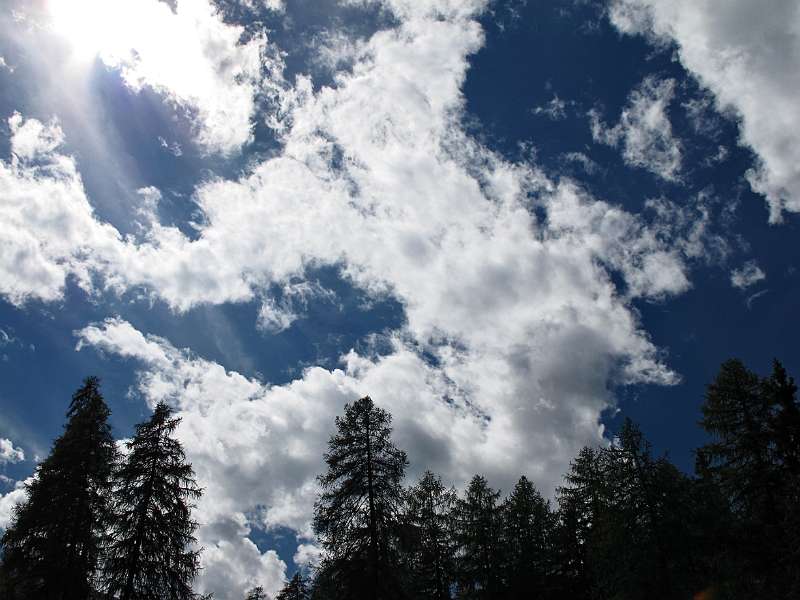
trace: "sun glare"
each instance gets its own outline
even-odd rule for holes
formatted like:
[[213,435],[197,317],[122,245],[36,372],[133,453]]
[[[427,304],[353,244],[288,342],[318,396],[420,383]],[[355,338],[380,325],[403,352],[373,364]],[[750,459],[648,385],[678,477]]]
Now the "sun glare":
[[132,4],[126,0],[49,0],[47,4],[53,30],[68,42],[75,57],[82,60],[91,60],[102,53],[118,56],[130,49],[130,33],[138,26],[136,12],[130,10]]

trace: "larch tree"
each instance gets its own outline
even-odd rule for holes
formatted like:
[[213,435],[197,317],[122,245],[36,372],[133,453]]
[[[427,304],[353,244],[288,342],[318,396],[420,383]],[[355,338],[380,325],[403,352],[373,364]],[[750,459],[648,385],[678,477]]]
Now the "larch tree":
[[548,502],[527,478],[522,476],[501,507],[501,533],[503,561],[502,565],[505,595],[509,599],[529,596],[544,597],[550,589],[549,575],[552,562],[552,538],[555,525],[555,517]]
[[453,528],[452,512],[457,500],[457,494],[454,488],[446,488],[439,477],[427,470],[416,484],[407,491],[403,532],[404,562],[409,573],[410,593],[415,598],[430,600],[449,600],[451,596],[450,591],[454,580],[456,551]]
[[72,397],[63,434],[55,440],[50,455],[40,464],[32,481],[27,485],[28,499],[15,508],[13,522],[3,535],[3,566],[7,598],[50,600],[84,600],[92,594],[110,520],[110,495],[113,475],[118,456],[108,420],[110,411],[100,392],[97,377],[88,377]]
[[315,506],[313,526],[325,552],[317,579],[318,584],[331,597],[355,600],[382,600],[399,597],[403,588],[397,544],[398,527],[403,501],[402,479],[408,463],[406,453],[394,446],[391,439],[391,417],[388,412],[376,406],[368,396],[345,406],[344,415],[336,418],[336,431],[329,440],[328,450],[324,457],[329,470],[318,478],[321,491]]
[[501,569],[500,523],[498,501],[500,493],[490,487],[483,476],[475,475],[471,481],[463,498],[459,499],[454,511],[455,519],[455,532],[459,550],[456,574],[458,599],[488,600],[500,597],[502,588]]
[[191,518],[192,502],[202,494],[196,483],[192,466],[187,462],[181,443],[172,436],[180,421],[166,404],[159,402],[149,420],[136,426],[135,436],[127,444],[127,455],[119,472],[115,495],[115,520],[112,530],[112,538],[105,566],[105,577],[109,594],[121,600],[189,600],[195,597],[191,584],[199,568],[199,552],[193,548],[196,541],[193,534],[197,525]]

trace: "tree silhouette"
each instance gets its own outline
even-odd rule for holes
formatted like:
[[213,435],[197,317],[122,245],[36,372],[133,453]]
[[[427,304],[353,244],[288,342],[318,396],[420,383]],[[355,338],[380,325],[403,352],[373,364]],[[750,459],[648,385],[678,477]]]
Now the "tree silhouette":
[[267,600],[268,597],[264,590],[262,586],[256,586],[248,591],[245,597],[245,600]]
[[186,600],[194,598],[191,583],[198,570],[199,552],[190,547],[196,542],[193,533],[197,525],[191,518],[192,501],[200,497],[201,491],[195,483],[193,469],[186,461],[182,445],[172,436],[181,419],[172,417],[171,409],[165,403],[159,403],[148,421],[137,425],[135,437],[127,443],[128,453],[119,472],[115,495],[115,518],[105,571],[108,593],[123,600]]
[[426,471],[417,484],[408,490],[404,520],[404,560],[409,572],[411,594],[417,598],[431,600],[450,600],[450,590],[454,579],[456,546],[453,538],[452,513],[458,497],[453,488],[446,488],[438,477],[430,471]]
[[48,600],[85,600],[92,592],[97,567],[104,543],[105,532],[110,520],[109,497],[117,454],[108,419],[110,412],[99,390],[99,379],[89,376],[74,394],[67,413],[68,420],[62,435],[55,440],[50,454],[38,467],[35,478],[27,486],[28,500],[15,508],[13,522],[3,535],[3,569],[8,598],[34,598]]
[[398,597],[402,588],[396,539],[403,498],[402,480],[407,463],[406,454],[394,446],[391,440],[391,418],[388,412],[377,407],[368,396],[345,406],[344,415],[336,418],[337,431],[331,438],[324,458],[328,466],[327,472],[318,478],[322,491],[316,504],[313,525],[325,552],[320,568],[320,583],[329,588],[329,594],[338,598],[381,600]]
[[483,476],[477,475],[471,480],[463,499],[459,499],[455,511],[455,528],[459,549],[456,578],[459,598],[484,600],[498,598],[501,592],[500,529],[498,502],[500,493],[491,488]]
[[502,567],[506,598],[521,598],[527,595],[545,596],[550,588],[549,576],[552,560],[552,538],[555,525],[555,516],[552,512],[548,501],[544,499],[527,478],[522,476],[501,508],[501,532],[503,563]]
[[307,581],[300,572],[296,572],[290,581],[289,580],[276,597],[276,600],[310,600],[311,596],[311,592]]

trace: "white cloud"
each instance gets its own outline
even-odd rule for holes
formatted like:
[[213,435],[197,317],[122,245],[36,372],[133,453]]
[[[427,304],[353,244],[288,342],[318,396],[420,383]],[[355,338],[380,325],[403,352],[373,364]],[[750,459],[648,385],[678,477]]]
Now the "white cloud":
[[0,465],[11,463],[12,464],[24,461],[25,457],[24,451],[20,448],[14,446],[11,440],[4,438],[0,438]]
[[660,81],[652,76],[646,78],[629,96],[627,105],[623,110],[619,122],[611,128],[600,121],[599,114],[594,110],[590,111],[592,135],[595,141],[615,147],[622,144],[624,160],[627,164],[647,169],[666,180],[673,181],[679,180],[682,156],[680,143],[672,134],[672,128],[666,110],[674,95],[675,81],[670,79]]
[[714,2],[707,0],[676,0],[669,2],[650,0],[612,0],[610,12],[611,21],[621,31],[632,34],[641,33],[657,40],[675,40],[682,64],[715,95],[719,111],[733,110],[740,115],[741,143],[750,146],[760,158],[760,164],[747,174],[753,190],[765,195],[770,206],[770,222],[780,222],[782,210],[800,212],[800,142],[796,134],[800,124],[800,104],[796,101],[800,88],[800,24],[800,5],[793,0],[778,0],[769,3],[768,11],[762,3],[745,0]]
[[535,115],[544,115],[551,120],[563,120],[566,116],[566,109],[567,103],[556,95],[545,105],[536,107],[531,111]]
[[7,528],[11,523],[13,519],[15,506],[27,500],[27,492],[25,485],[31,481],[31,478],[24,481],[20,481],[16,482],[13,490],[5,494],[0,495],[0,530]]
[[766,275],[753,259],[738,269],[734,269],[731,273],[731,284],[738,289],[745,289],[765,279]]
[[[346,354],[341,370],[310,369],[290,385],[274,386],[237,374],[114,319],[82,329],[79,343],[141,362],[139,388],[150,403],[166,398],[178,407],[183,420],[179,433],[207,491],[199,507],[202,542],[209,548],[204,586],[211,588],[227,569],[230,598],[256,580],[271,590],[283,568],[275,556],[259,553],[245,538],[254,518],[264,527],[283,525],[307,534],[316,476],[334,417],[346,402],[369,392],[395,415],[397,442],[410,451],[414,469],[432,468],[460,485],[478,470],[506,490],[524,472],[551,491],[580,445],[601,441],[600,412],[613,403],[610,386],[635,382],[670,384],[677,380],[642,327],[630,302],[635,298],[657,300],[688,289],[688,262],[703,255],[705,233],[678,219],[669,207],[654,211],[653,223],[589,195],[567,179],[554,183],[529,164],[508,162],[465,134],[461,127],[467,57],[481,46],[484,36],[473,16],[482,3],[386,0],[403,22],[370,38],[348,72],[338,73],[335,86],[314,92],[310,80],[300,79],[287,100],[283,152],[262,162],[238,180],[210,180],[196,189],[195,198],[202,217],[195,239],[158,223],[153,209],[158,190],[142,189],[142,236],[128,239],[95,218],[72,161],[49,142],[57,125],[42,126],[28,158],[1,164],[0,182],[11,231],[29,245],[13,241],[9,248],[30,247],[39,269],[19,269],[2,254],[0,267],[23,276],[0,291],[18,303],[29,297],[57,300],[69,275],[86,288],[150,294],[180,311],[202,303],[262,301],[262,325],[278,330],[302,313],[307,268],[335,264],[352,284],[373,295],[391,294],[403,305],[407,324],[393,335],[389,356]],[[276,300],[268,291],[278,287],[290,301]],[[423,361],[420,349],[436,357],[436,367]],[[41,220],[40,213],[57,209],[57,218]],[[612,272],[625,282],[617,289]]]
[[0,55],[0,69],[4,69],[8,71],[9,73],[13,73],[15,68],[8,64],[4,57]]
[[157,0],[87,0],[77,3],[66,0],[51,0],[48,4],[53,31],[65,39],[77,60],[85,60],[88,66],[96,55],[108,66],[119,69],[126,84],[136,92],[147,86],[161,93],[177,106],[196,113],[197,140],[207,150],[228,154],[237,151],[251,140],[256,94],[269,94],[270,82],[262,78],[262,67],[279,77],[280,64],[266,61],[266,37],[258,36],[240,43],[244,31],[242,27],[225,23],[209,0],[177,0],[174,13],[168,3]]

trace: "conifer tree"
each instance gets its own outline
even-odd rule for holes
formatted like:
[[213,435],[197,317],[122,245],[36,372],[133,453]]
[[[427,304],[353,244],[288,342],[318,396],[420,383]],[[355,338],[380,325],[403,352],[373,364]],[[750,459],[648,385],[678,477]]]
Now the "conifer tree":
[[[290,581],[288,581],[284,587],[279,593],[275,600],[310,600],[311,596],[311,591],[306,579],[300,572],[296,572]],[[262,596],[262,598],[266,598],[266,596]],[[249,599],[252,600],[258,600],[256,599]]]
[[411,595],[416,598],[430,600],[447,600],[451,598],[450,590],[453,582],[455,567],[455,542],[453,538],[452,512],[457,500],[456,490],[443,486],[441,479],[430,471],[426,471],[417,484],[408,490],[404,522],[404,557],[409,574]]
[[318,583],[336,598],[379,600],[398,597],[403,589],[397,549],[397,534],[403,499],[402,480],[407,463],[406,454],[394,446],[391,440],[391,417],[388,412],[377,407],[368,396],[353,403],[345,405],[344,415],[336,418],[336,432],[331,438],[324,458],[328,466],[327,472],[318,478],[321,493],[316,504],[313,525],[325,552],[318,577]]
[[463,499],[459,499],[455,511],[455,528],[459,551],[457,577],[458,599],[469,599],[492,600],[499,597],[502,591],[499,535],[500,531],[498,500],[501,493],[492,489],[482,475],[475,475],[470,483]]
[[197,525],[191,518],[192,501],[198,499],[202,492],[195,483],[193,469],[186,461],[182,445],[172,436],[181,419],[172,416],[171,410],[165,403],[158,403],[150,419],[138,425],[133,439],[127,443],[128,453],[119,472],[116,490],[115,520],[105,570],[108,592],[121,600],[186,600],[194,598],[191,583],[198,570],[199,552],[191,548],[196,541],[193,534]]
[[[246,595],[245,600],[267,600],[267,595],[264,591],[263,586],[256,586],[248,591]],[[279,595],[278,598],[282,598]],[[292,598],[291,596],[286,598]]]
[[694,551],[689,528],[691,522],[689,481],[665,457],[653,458],[651,447],[638,427],[630,419],[626,419],[614,443],[600,450],[603,457],[605,485],[609,493],[598,519],[590,548],[592,568],[597,584],[612,597],[633,599],[643,597],[682,598],[690,596],[693,591],[689,585],[691,560]]
[[110,516],[109,497],[117,454],[108,419],[110,412],[99,390],[99,379],[89,376],[74,394],[67,413],[68,420],[62,435],[55,440],[50,455],[39,465],[35,477],[27,487],[28,500],[15,508],[13,522],[3,535],[2,542],[4,548],[3,565],[8,598],[55,600],[84,600],[91,594]]
[[597,522],[607,502],[608,493],[601,452],[589,447],[584,447],[572,462],[568,473],[564,476],[565,484],[557,489],[559,512],[557,555],[559,566],[559,586],[563,593],[574,597],[591,598],[596,595],[589,555]]
[[552,538],[555,525],[555,519],[549,504],[527,478],[522,476],[501,508],[501,533],[503,560],[502,568],[506,597],[510,599],[522,598],[528,596],[544,597],[550,589],[549,574],[552,561]]

